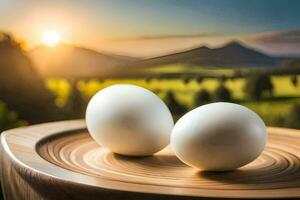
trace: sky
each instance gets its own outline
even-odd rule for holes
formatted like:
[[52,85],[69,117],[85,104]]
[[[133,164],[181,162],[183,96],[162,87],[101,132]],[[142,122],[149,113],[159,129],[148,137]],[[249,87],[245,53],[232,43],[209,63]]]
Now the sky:
[[33,48],[43,43],[42,38],[46,31],[55,31],[59,33],[62,42],[88,47],[93,49],[137,56],[152,56],[194,47],[199,45],[218,46],[232,40],[239,40],[269,53],[274,54],[300,55],[300,0],[294,0],[105,0],[0,0],[0,30],[12,33],[16,37],[26,43],[27,48]]

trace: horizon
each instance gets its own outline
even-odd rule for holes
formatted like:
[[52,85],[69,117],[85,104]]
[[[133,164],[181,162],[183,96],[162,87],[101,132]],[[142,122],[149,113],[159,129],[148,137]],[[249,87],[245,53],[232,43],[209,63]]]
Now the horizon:
[[214,47],[223,45],[233,40],[238,40],[254,48],[271,55],[282,56],[300,56],[300,15],[298,11],[300,7],[300,1],[292,0],[288,2],[277,0],[265,0],[261,1],[255,0],[250,2],[233,0],[225,1],[212,0],[208,1],[126,1],[77,1],[75,2],[67,0],[55,2],[49,0],[41,1],[30,0],[31,3],[19,0],[1,0],[0,5],[0,30],[10,33],[25,44],[27,49],[31,49],[42,44],[54,45],[56,43],[64,43],[87,48],[97,51],[103,51],[116,54],[140,57],[152,57],[176,51],[180,51],[203,45]]
[[152,56],[133,56],[126,54],[120,54],[113,52],[101,50],[94,49],[87,47],[74,44],[60,42],[58,45],[52,46],[41,44],[30,49],[24,49],[28,52],[31,52],[36,50],[40,48],[44,48],[49,49],[49,50],[54,49],[54,50],[63,46],[67,46],[73,48],[79,48],[84,49],[89,51],[93,51],[100,54],[118,56],[126,56],[134,58],[143,59],[149,59],[167,56],[193,50],[200,48],[207,48],[211,50],[217,49],[220,48],[225,47],[234,43],[240,45],[245,48],[250,49],[268,56],[276,58],[276,57],[281,58],[293,58],[297,59],[300,58],[300,54],[298,55],[273,55],[267,52],[262,49],[251,46],[246,43],[242,41],[236,40],[233,39],[219,45],[213,46],[202,44],[189,47],[181,49],[173,50],[160,54]]

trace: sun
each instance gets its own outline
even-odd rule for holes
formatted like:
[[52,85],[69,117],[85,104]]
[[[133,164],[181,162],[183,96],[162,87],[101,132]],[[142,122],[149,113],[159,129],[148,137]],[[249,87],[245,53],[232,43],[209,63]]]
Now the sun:
[[47,46],[52,47],[53,47],[59,44],[60,42],[60,34],[56,31],[53,30],[51,31],[44,32],[43,36],[42,34],[42,43]]

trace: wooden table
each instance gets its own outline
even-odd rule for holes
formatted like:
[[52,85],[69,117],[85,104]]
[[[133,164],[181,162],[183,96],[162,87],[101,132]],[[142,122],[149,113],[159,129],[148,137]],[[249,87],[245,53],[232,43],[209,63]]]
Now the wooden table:
[[300,131],[290,129],[274,128],[268,128],[269,140],[266,150],[257,160],[238,170],[224,173],[203,172],[190,168],[178,160],[173,154],[169,148],[167,148],[153,156],[136,158],[120,156],[112,153],[96,144],[90,137],[82,120],[75,120],[37,125],[7,131],[1,134],[1,179],[4,195],[7,200],[38,200],[42,199],[63,200],[130,199],[189,199],[212,198],[300,198]]

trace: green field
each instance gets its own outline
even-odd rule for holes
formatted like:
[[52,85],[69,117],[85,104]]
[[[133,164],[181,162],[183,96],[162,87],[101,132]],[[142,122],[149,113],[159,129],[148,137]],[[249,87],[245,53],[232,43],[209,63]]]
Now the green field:
[[[199,84],[196,80],[192,80],[186,83],[181,79],[152,79],[148,80],[140,79],[118,79],[101,81],[97,80],[79,81],[77,85],[79,91],[88,99],[98,91],[110,85],[121,83],[134,84],[147,88],[157,93],[159,96],[164,97],[167,91],[173,91],[177,100],[191,110],[194,106],[194,97],[197,92],[202,89],[206,89],[213,94],[213,92],[219,84],[219,80],[216,78],[206,78],[201,82]],[[256,112],[270,125],[272,125],[275,118],[279,116],[285,117],[294,103],[300,101],[300,84],[298,84],[296,88],[291,82],[290,76],[272,76],[272,82],[274,86],[274,98],[258,101],[252,101],[248,100],[243,90],[245,82],[245,78],[230,79],[225,82],[225,84],[230,90],[233,96],[234,101],[243,104]],[[46,83],[48,88],[56,95],[56,104],[61,107],[66,103],[71,92],[69,82],[63,79],[48,79]]]
[[188,73],[199,74],[203,74],[211,76],[231,76],[235,73],[235,69],[216,68],[201,66],[203,67],[195,66],[191,66],[180,64],[169,64],[171,65],[166,65],[149,68],[147,68],[147,73],[155,73],[159,74],[170,73]]

